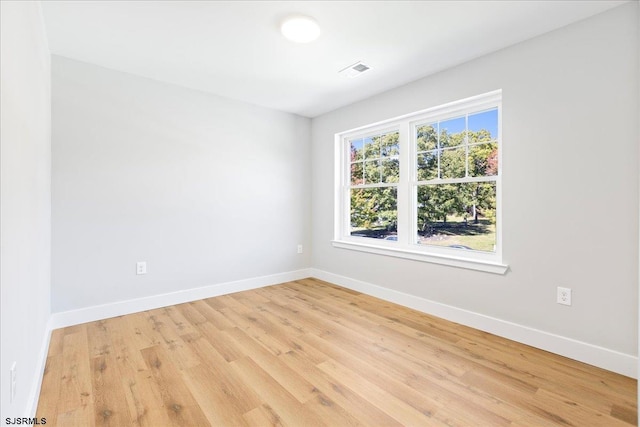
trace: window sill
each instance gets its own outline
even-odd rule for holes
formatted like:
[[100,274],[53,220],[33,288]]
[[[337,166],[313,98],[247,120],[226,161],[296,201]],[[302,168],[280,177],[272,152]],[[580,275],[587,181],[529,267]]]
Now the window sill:
[[448,256],[437,254],[427,253],[420,251],[401,248],[383,247],[375,245],[357,242],[350,242],[334,240],[331,244],[337,248],[352,250],[412,260],[437,264],[472,270],[482,271],[495,274],[504,275],[510,266],[500,263],[470,258]]

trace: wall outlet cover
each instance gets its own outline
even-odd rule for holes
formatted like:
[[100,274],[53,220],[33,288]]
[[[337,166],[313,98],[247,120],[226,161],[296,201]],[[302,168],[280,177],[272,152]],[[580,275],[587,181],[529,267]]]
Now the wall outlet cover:
[[558,287],[557,290],[557,303],[560,304],[570,306],[572,305],[572,290],[569,288],[562,287]]

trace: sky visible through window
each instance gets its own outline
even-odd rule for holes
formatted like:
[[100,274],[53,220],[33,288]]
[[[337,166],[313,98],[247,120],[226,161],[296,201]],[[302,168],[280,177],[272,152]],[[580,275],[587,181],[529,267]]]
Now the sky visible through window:
[[[498,113],[498,109],[494,109],[469,115],[468,118],[468,130],[473,132],[474,131],[486,130],[490,132],[492,139],[497,139]],[[440,131],[446,128],[449,135],[459,133],[465,131],[465,119],[463,115],[462,117],[453,118],[440,122]],[[361,151],[364,145],[372,142],[371,136],[363,139],[355,139],[350,141],[352,148],[358,151]]]
[[[498,114],[498,110],[496,109],[468,115],[468,130],[473,131],[486,130],[490,132],[492,139],[497,139]],[[454,118],[440,122],[440,131],[446,127],[448,134],[456,134],[465,131],[465,119],[463,115],[462,117]]]

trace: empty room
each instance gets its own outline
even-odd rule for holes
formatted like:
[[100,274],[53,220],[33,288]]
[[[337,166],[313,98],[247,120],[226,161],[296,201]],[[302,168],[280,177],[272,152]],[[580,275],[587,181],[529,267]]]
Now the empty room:
[[1,304],[0,401],[2,425],[125,426],[638,426],[640,226],[640,6],[634,1],[0,1],[0,254]]

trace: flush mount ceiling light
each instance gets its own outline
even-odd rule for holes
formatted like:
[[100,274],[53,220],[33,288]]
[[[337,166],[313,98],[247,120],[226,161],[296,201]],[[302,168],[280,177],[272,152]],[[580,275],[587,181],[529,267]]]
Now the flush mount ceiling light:
[[280,28],[283,35],[290,40],[297,43],[308,43],[317,39],[320,34],[320,28],[317,22],[311,17],[298,15],[289,17],[283,21]]

